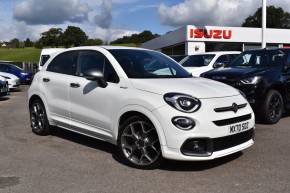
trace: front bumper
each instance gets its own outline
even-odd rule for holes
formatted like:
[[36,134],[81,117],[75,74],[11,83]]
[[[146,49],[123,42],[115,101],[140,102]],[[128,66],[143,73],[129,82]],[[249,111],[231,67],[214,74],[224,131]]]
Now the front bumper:
[[[232,145],[226,146],[224,148],[217,148],[213,147],[211,151],[206,155],[202,154],[198,155],[187,155],[182,152],[182,148],[185,142],[190,139],[208,139],[208,141],[213,141],[217,139],[225,138],[225,142],[227,142],[227,136],[230,141],[231,135],[233,138],[235,134],[230,133],[230,125],[247,122],[249,130],[253,128],[253,133],[255,126],[255,116],[250,106],[244,98],[240,95],[237,96],[211,99],[201,99],[202,105],[200,110],[194,113],[189,114],[180,112],[167,105],[153,111],[154,114],[160,122],[162,128],[166,139],[166,144],[161,145],[162,152],[164,157],[169,159],[190,161],[201,160],[209,160],[228,155],[245,149],[251,146],[254,142],[253,137],[249,137],[248,140],[241,141],[240,143],[232,143]],[[188,117],[194,120],[196,124],[192,130],[186,131],[178,129],[172,124],[171,119],[176,116],[183,116]],[[242,104],[247,103],[247,106],[241,109],[236,113],[230,111],[218,113],[213,110],[216,108],[231,106],[233,103]],[[245,115],[252,115],[249,119],[239,122],[226,123],[219,126],[213,123],[218,120],[227,120],[233,118],[244,116]]]
[[9,87],[8,89],[7,85],[0,85],[0,97],[7,96],[9,92]]
[[12,80],[14,81],[10,81],[8,82],[9,88],[10,89],[15,89],[19,88],[20,84],[20,80]]

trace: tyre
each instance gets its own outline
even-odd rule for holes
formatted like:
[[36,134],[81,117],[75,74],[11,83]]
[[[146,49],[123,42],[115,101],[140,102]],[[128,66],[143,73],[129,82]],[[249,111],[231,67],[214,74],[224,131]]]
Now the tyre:
[[260,113],[260,117],[263,122],[267,124],[274,124],[278,122],[281,118],[283,114],[284,108],[284,104],[283,99],[281,95],[278,91],[274,90],[270,90],[267,94],[261,109]]
[[31,126],[33,133],[34,133],[41,136],[45,136],[50,134],[50,127],[45,108],[41,100],[37,99],[31,103],[29,110],[30,108],[30,118]]
[[162,155],[158,135],[156,130],[152,123],[147,119],[140,116],[133,116],[135,117],[128,118],[120,127],[119,135],[118,140],[118,149],[122,159],[128,165],[135,168],[144,169],[153,169],[157,168],[160,164],[162,160]]

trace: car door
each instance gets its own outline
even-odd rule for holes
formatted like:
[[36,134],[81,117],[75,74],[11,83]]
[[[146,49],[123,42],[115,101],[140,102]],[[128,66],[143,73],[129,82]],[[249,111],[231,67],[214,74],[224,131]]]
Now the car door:
[[[80,132],[84,133],[88,133],[90,135],[98,133],[101,137],[101,138],[112,137],[113,120],[112,119],[114,114],[118,108],[119,95],[117,94],[120,92],[119,79],[115,71],[110,63],[106,57],[100,52],[87,50],[82,50],[84,51],[79,51],[78,66],[78,76],[74,80],[69,83],[71,84],[70,91],[70,114],[72,121],[72,125],[76,126],[78,130],[79,129],[84,129]],[[107,87],[105,88],[100,87],[96,81],[90,81],[83,77],[85,72],[89,70],[97,70],[104,73],[105,78],[108,83]]]
[[[289,104],[290,102],[290,53],[289,51],[286,62],[284,65],[285,65],[285,69],[283,74],[283,78],[285,81],[286,89],[287,97],[286,95],[287,101]],[[289,106],[290,108],[290,105],[288,105]]]
[[46,71],[41,71],[40,76],[41,86],[45,96],[49,110],[50,115],[54,120],[60,124],[64,124],[64,127],[68,125],[70,118],[68,109],[70,104],[69,99],[69,84],[74,78],[76,73],[77,57],[78,52],[74,51],[70,51],[61,54],[55,57],[50,63],[47,67]]

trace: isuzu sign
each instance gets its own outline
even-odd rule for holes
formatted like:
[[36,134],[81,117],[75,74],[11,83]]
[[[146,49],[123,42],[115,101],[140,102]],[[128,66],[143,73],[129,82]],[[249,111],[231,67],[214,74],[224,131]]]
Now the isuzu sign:
[[197,28],[193,29],[190,29],[190,38],[203,39],[201,38],[212,39],[228,39],[228,40],[232,38],[232,30],[222,29],[208,29]]

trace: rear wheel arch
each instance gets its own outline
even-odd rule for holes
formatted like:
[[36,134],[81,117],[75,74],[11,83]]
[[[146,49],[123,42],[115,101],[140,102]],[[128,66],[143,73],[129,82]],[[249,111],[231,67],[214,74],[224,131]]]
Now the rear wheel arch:
[[29,100],[29,107],[31,107],[32,103],[37,100],[40,100],[44,105],[44,103],[41,97],[37,95],[32,95]]
[[29,99],[29,107],[31,106],[32,102],[36,100],[40,100],[44,106],[44,107],[46,111],[46,113],[49,119],[49,111],[48,106],[46,102],[47,101],[43,99],[45,98],[38,94],[33,94]]

